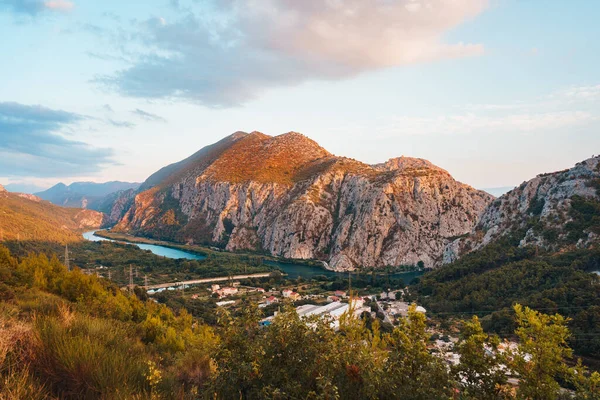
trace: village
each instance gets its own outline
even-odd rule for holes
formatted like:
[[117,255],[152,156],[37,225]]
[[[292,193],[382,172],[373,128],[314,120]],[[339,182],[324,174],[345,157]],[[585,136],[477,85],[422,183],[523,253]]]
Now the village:
[[[355,290],[331,289],[320,282],[311,281],[307,282],[283,279],[279,281],[265,278],[253,279],[230,280],[225,282],[200,285],[184,285],[147,290],[155,302],[162,295],[168,297],[186,298],[186,307],[193,311],[193,303],[209,306],[212,313],[219,308],[226,308],[235,314],[244,304],[253,303],[262,311],[264,317],[259,321],[262,326],[269,326],[285,306],[294,307],[300,318],[309,318],[320,317],[328,320],[334,330],[339,330],[340,319],[344,315],[352,315],[353,317],[379,321],[383,332],[389,332],[408,316],[410,307],[414,304],[414,310],[427,316],[427,309],[411,301],[407,287],[387,288],[377,292],[373,290]],[[454,347],[459,342],[458,329],[443,329],[428,317],[428,332],[432,336],[428,346],[430,352],[436,354],[447,362],[448,367],[459,364],[460,358]],[[516,349],[517,343],[506,341],[501,343],[498,350],[502,352]]]

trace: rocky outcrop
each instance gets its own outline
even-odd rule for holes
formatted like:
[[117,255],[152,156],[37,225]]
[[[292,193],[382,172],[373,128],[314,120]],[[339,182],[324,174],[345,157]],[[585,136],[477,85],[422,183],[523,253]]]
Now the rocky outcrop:
[[19,196],[19,197],[27,199],[31,201],[38,202],[42,201],[42,199],[32,194],[24,193],[15,193],[15,195]]
[[600,155],[579,163],[570,169],[553,173],[541,174],[531,180],[526,182],[492,202],[483,214],[475,229],[468,236],[458,239],[447,246],[444,252],[444,263],[451,262],[463,254],[478,249],[499,238],[508,235],[517,235],[521,246],[534,245],[544,249],[557,251],[567,247],[586,247],[598,241],[598,233],[586,228],[587,224],[579,226],[575,224],[573,207],[574,201],[584,207],[593,207],[600,198]]
[[[416,264],[421,262],[429,268],[441,264],[444,247],[456,237],[470,232],[493,197],[456,181],[445,171],[424,160],[403,157],[372,166],[351,159],[334,156],[301,134],[293,133],[272,137],[259,133],[245,134],[237,133],[201,151],[186,161],[167,167],[153,176],[154,184],[143,184],[147,190],[137,195],[131,206],[114,230],[183,242],[217,245],[229,250],[254,250],[292,259],[320,259],[336,270],[350,270],[360,266],[378,267]],[[157,174],[163,179],[157,184]]]
[[8,191],[1,185],[0,186],[0,193],[4,193]]
[[100,227],[104,224],[104,217],[103,213],[97,211],[91,210],[82,210],[74,213],[73,220],[75,221],[77,229],[85,230],[86,229],[96,229]]
[[105,227],[111,227],[120,221],[132,204],[136,193],[134,189],[129,189],[116,192],[108,195],[98,207],[98,210],[104,213],[105,217],[103,225]]

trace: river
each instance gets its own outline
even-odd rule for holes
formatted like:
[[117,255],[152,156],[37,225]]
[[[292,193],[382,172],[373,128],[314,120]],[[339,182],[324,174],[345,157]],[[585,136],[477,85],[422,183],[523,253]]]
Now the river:
[[[299,277],[309,280],[318,275],[330,277],[348,277],[347,273],[341,273],[303,264],[289,263],[279,262],[267,260],[265,264],[276,267],[283,271],[290,279],[295,279]],[[176,259],[204,260],[206,256],[158,245],[143,244],[121,241],[118,242],[127,243],[138,247],[141,249],[150,251],[156,255]],[[389,278],[402,278],[405,283],[409,284],[416,278],[423,274],[424,272],[416,271],[389,274]],[[115,241],[95,235],[95,231],[84,232],[83,236],[86,240],[93,241]],[[351,275],[356,276],[356,272]]]

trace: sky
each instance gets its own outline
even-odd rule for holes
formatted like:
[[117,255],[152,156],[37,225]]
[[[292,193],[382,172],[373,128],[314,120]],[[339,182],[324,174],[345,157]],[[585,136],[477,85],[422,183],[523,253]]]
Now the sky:
[[564,169],[600,152],[600,23],[600,2],[584,0],[566,2],[529,0],[168,0],[156,1],[0,0],[0,184],[29,191],[75,181],[142,181],[159,168],[183,158],[235,131],[259,131],[273,136],[294,130],[305,134],[333,153],[375,164],[397,156],[423,157],[449,171],[456,179],[478,188],[514,187],[540,173]]

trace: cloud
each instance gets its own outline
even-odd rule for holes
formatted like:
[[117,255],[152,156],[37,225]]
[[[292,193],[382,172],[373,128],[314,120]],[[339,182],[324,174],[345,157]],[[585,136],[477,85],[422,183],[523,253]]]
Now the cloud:
[[69,11],[74,8],[74,3],[64,0],[54,0],[52,1],[46,1],[45,0],[44,5],[47,9],[61,11]]
[[74,3],[64,0],[52,0],[48,1],[34,0],[0,0],[0,11],[4,10],[18,14],[24,14],[34,16],[46,11],[68,12],[74,7]]
[[164,118],[158,115],[147,112],[138,108],[132,111],[131,112],[141,118],[148,121],[157,122],[166,122],[168,121]]
[[401,116],[397,117],[391,122],[387,124],[380,130],[384,136],[395,135],[399,133],[406,134],[422,135],[491,133],[514,132],[522,133],[539,132],[554,130],[570,127],[583,125],[600,120],[600,116],[584,111],[559,111],[555,112],[512,113],[496,116],[468,113],[444,116],[423,117]]
[[557,93],[553,95],[553,98],[561,98],[566,99],[573,102],[579,101],[588,102],[592,102],[600,100],[600,84],[596,85],[580,86],[573,86]]
[[179,16],[172,20],[156,17],[139,24],[139,31],[131,35],[152,51],[140,57],[129,67],[98,80],[129,96],[147,98],[175,98],[215,107],[236,106],[259,96],[270,87],[293,85],[306,81],[344,79],[371,70],[481,54],[484,48],[481,44],[447,43],[442,39],[448,31],[483,11],[486,0],[260,0],[213,0],[209,5],[179,6]]
[[112,164],[113,150],[104,148],[96,148],[83,142],[67,139],[59,134],[60,130],[75,126],[88,117],[66,111],[50,109],[39,105],[25,105],[13,102],[0,102],[0,176],[11,177],[27,176],[48,177],[71,176],[97,172],[101,170],[105,165]]
[[134,123],[127,121],[120,121],[109,118],[105,120],[108,124],[118,128],[128,128],[130,129],[136,127],[135,123]]

